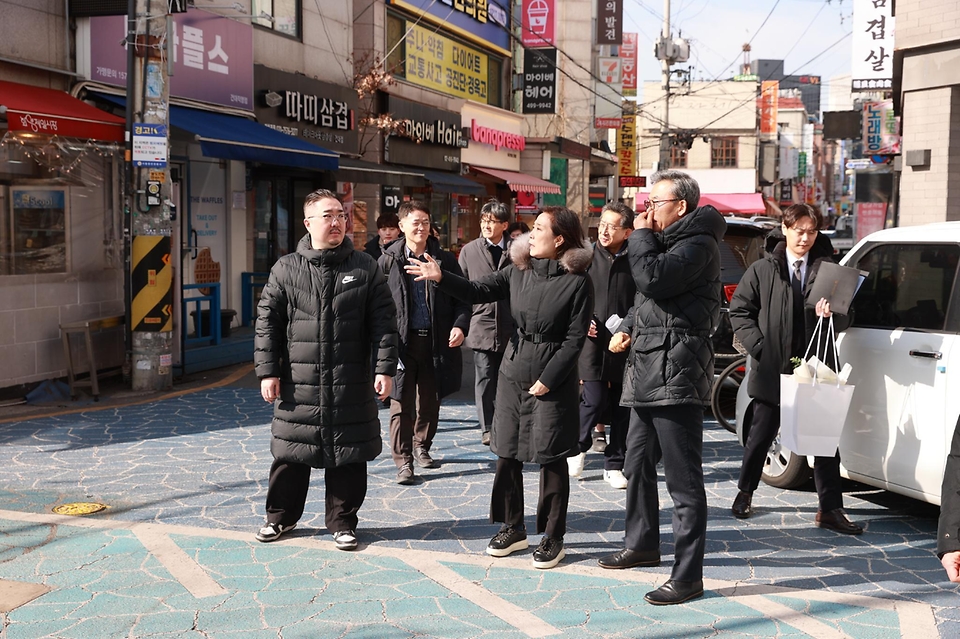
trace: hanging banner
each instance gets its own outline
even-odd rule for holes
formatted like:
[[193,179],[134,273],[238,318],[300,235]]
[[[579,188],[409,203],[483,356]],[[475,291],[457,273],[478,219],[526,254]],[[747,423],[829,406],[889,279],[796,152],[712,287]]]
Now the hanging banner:
[[761,84],[761,121],[760,130],[761,134],[773,135],[777,134],[778,107],[779,95],[779,81],[763,81]]
[[887,90],[892,89],[894,41],[894,33],[893,0],[853,0],[853,14],[852,45],[853,53],[851,69],[853,91],[868,91]]
[[623,37],[622,27],[623,17],[623,0],[597,0],[597,22],[596,45],[621,45]]
[[621,177],[633,177],[637,175],[636,130],[636,115],[624,115],[622,123],[618,133],[617,149],[618,159],[618,175]]
[[621,66],[622,94],[625,96],[636,96],[638,87],[637,80],[638,50],[638,33],[622,33],[623,42],[619,52],[621,60]]
[[556,112],[556,71],[557,49],[536,49],[525,51],[524,56],[524,83],[523,106],[522,113],[527,114],[552,114]]
[[522,33],[521,38],[523,46],[527,48],[555,47],[556,13],[556,0],[523,0],[521,5],[522,17]]
[[862,122],[863,131],[862,138],[864,155],[896,155],[901,153],[901,140],[899,128],[900,124],[899,119],[895,114],[892,100],[864,103]]

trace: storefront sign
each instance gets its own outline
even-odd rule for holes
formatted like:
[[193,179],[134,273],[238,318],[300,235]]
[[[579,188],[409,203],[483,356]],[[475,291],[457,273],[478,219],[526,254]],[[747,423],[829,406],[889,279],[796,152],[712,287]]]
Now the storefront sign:
[[878,102],[869,102],[864,104],[862,121],[863,133],[863,154],[868,155],[893,155],[901,153],[901,138],[899,134],[899,118],[895,116],[892,99]]
[[597,0],[597,23],[596,44],[601,45],[621,45],[623,37],[622,31],[623,13],[623,4],[622,0]]
[[773,135],[777,133],[779,94],[779,81],[763,81],[761,84],[761,91],[760,104],[761,108],[760,121],[760,130],[761,134]]
[[399,132],[387,138],[384,153],[386,162],[391,163],[460,172],[460,151],[465,142],[462,131],[460,114],[445,111],[392,96],[388,96],[384,111],[403,123]]
[[470,140],[479,143],[493,145],[495,150],[500,150],[501,147],[521,151],[525,150],[525,138],[521,135],[506,132],[486,127],[478,124],[475,119],[471,121],[470,132]]
[[609,84],[617,84],[621,82],[622,63],[620,57],[612,57],[602,56],[598,58],[599,62],[599,77],[602,82]]
[[888,204],[881,202],[858,202],[855,204],[856,214],[856,240],[858,241],[869,234],[883,229],[885,225],[886,208]]
[[556,110],[556,69],[557,49],[537,49],[525,51],[524,56],[524,83],[523,106],[522,113],[527,114],[553,114]]
[[461,119],[464,137],[467,141],[467,145],[461,152],[461,160],[465,164],[516,171],[520,170],[520,152],[526,148],[526,140],[522,134],[523,118],[520,114],[489,106],[466,102],[461,111]]
[[509,3],[504,0],[388,0],[391,5],[404,9],[427,22],[431,22],[485,47],[490,48],[504,55],[511,55]]
[[527,48],[555,47],[556,9],[556,0],[522,0],[521,8],[522,14],[522,33],[521,38],[523,46]]
[[132,150],[132,160],[135,167],[145,167],[162,168],[167,166],[168,144],[168,134],[166,125],[134,123],[133,127]]
[[301,138],[339,152],[356,153],[358,149],[358,134],[356,124],[357,94],[352,89],[326,83],[300,75],[275,70],[257,64],[254,69],[254,79],[256,90],[256,100],[255,111],[259,122],[278,131]]
[[618,180],[619,180],[618,184],[620,188],[642,188],[646,187],[646,176],[619,176]]
[[488,56],[480,51],[438,34],[431,30],[407,21],[405,43],[406,52],[405,79],[409,82],[447,94],[484,103],[488,102]]
[[623,122],[619,130],[617,147],[618,161],[618,175],[622,177],[632,177],[637,175],[636,130],[636,116],[632,115],[624,115]]
[[[254,110],[253,85],[253,35],[251,25],[197,9],[192,9],[186,13],[174,14],[173,19],[173,52],[174,72],[170,78],[170,96],[184,98],[249,110]],[[116,86],[126,86],[126,51],[122,43],[126,36],[126,16],[90,17],[88,69],[81,69],[82,73],[92,80]]]
[[619,52],[622,67],[621,68],[622,94],[625,96],[636,96],[637,92],[638,37],[638,33],[623,33],[623,42]]
[[892,88],[894,41],[894,33],[893,0],[853,0],[853,12],[852,45],[853,53],[851,69],[853,91],[867,91],[888,90]]

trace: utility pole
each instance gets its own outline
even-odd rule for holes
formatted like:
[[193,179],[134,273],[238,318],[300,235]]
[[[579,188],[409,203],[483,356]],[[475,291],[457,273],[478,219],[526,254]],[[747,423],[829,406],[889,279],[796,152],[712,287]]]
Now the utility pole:
[[127,55],[127,127],[125,161],[126,216],[125,235],[130,241],[127,254],[126,313],[130,335],[129,348],[132,389],[137,390],[167,390],[172,387],[173,325],[173,265],[171,261],[171,239],[175,209],[170,199],[171,189],[168,164],[169,148],[169,79],[172,63],[174,32],[170,11],[186,12],[186,0],[128,0]]
[[662,80],[662,87],[664,94],[663,122],[661,124],[660,149],[658,170],[669,168],[671,146],[669,133],[670,83],[670,67],[672,59],[672,39],[670,27],[670,0],[664,0],[664,19],[658,52],[658,56],[661,62]]

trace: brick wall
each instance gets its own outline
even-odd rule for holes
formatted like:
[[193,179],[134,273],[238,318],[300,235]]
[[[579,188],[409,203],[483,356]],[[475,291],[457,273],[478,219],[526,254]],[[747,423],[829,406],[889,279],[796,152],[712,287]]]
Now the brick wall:
[[904,49],[960,39],[960,3],[955,0],[899,0],[896,4],[896,50]]

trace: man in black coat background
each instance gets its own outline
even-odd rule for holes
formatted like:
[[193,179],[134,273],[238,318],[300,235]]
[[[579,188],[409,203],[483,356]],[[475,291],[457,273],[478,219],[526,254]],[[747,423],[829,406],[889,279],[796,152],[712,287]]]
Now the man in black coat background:
[[383,400],[389,395],[397,366],[396,311],[384,278],[373,258],[355,249],[345,234],[347,217],[334,193],[321,189],[306,196],[303,221],[308,231],[295,252],[282,257],[274,264],[258,305],[254,359],[263,399],[274,404],[271,447],[274,459],[270,472],[266,504],[267,521],[255,537],[262,542],[271,542],[295,527],[304,510],[312,467],[325,469],[325,502],[326,524],[340,550],[356,549],[357,513],[365,498],[367,485],[367,462],[376,458],[383,448],[375,393]]
[[950,581],[960,584],[960,420],[958,420],[952,440],[951,448],[946,462],[941,493],[941,508],[938,526],[937,553]]
[[631,308],[636,291],[628,257],[628,239],[633,230],[635,212],[620,201],[604,204],[598,226],[598,241],[594,247],[592,260],[588,275],[593,285],[594,305],[590,328],[579,361],[579,370],[581,381],[579,455],[567,458],[570,477],[581,477],[587,450],[591,450],[594,427],[606,415],[610,427],[608,431],[610,440],[604,449],[604,480],[614,488],[625,489],[628,483],[623,473],[627,431],[630,417],[630,408],[620,405],[624,368],[627,357],[626,353],[611,353],[607,347],[612,336],[611,325],[614,331]]
[[438,240],[432,236],[429,208],[424,202],[415,200],[402,203],[397,213],[403,238],[388,245],[378,263],[386,276],[397,311],[400,365],[390,397],[390,440],[392,457],[398,469],[397,484],[408,485],[415,481],[414,460],[423,468],[434,468],[437,464],[430,452],[439,421],[440,399],[460,389],[462,377],[462,355],[459,348],[469,330],[472,306],[438,290],[434,282],[416,281],[404,271],[404,267],[412,257],[421,260],[426,252],[440,263],[443,270],[463,276],[455,256],[441,248]]
[[[481,433],[481,442],[486,445],[490,445],[490,432],[493,422],[499,370],[505,349],[512,336],[514,327],[510,314],[509,301],[505,299],[500,301],[473,305],[470,330],[463,344],[472,349],[475,368],[475,396]],[[510,264],[509,250],[510,239],[505,232],[509,222],[509,212],[504,204],[494,199],[482,205],[480,218],[481,236],[465,245],[461,251],[458,260],[464,276],[471,280],[478,280]]]

